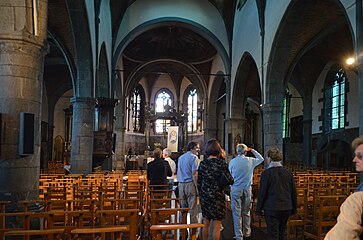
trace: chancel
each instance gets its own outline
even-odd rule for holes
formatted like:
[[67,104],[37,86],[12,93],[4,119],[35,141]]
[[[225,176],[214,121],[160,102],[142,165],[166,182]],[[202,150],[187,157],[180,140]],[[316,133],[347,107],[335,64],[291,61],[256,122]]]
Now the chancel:
[[[147,163],[154,160],[153,150],[169,148],[172,141],[175,145],[169,157],[178,165],[178,158],[187,151],[189,142],[199,143],[198,162],[205,160],[205,143],[216,138],[226,152],[219,157],[228,163],[237,155],[235,147],[241,143],[260,152],[266,159],[262,167],[255,169],[252,186],[252,213],[257,201],[260,175],[271,165],[265,153],[271,148],[279,148],[283,154],[282,165],[292,172],[297,187],[298,213],[288,224],[289,238],[323,238],[331,226],[323,227],[324,216],[320,215],[328,204],[337,209],[332,215],[334,224],[341,202],[356,189],[361,181],[353,162],[352,140],[363,134],[363,29],[362,0],[293,0],[289,1],[243,0],[97,0],[39,0],[23,1],[1,0],[0,5],[0,210],[0,239],[17,235],[53,237],[68,236],[135,239],[170,238],[170,230],[185,238],[188,232],[199,238],[202,224],[187,225],[188,209],[180,208],[175,188],[179,181],[163,187],[163,202],[150,188],[146,174]],[[226,218],[222,220],[221,239],[234,238],[230,201],[227,201]],[[266,238],[266,223],[252,214],[252,239]],[[177,227],[178,217],[168,219],[169,215],[181,215],[181,225]],[[108,220],[122,218],[126,221],[116,223]],[[21,224],[13,219],[25,219]],[[169,226],[165,223],[176,222]]]

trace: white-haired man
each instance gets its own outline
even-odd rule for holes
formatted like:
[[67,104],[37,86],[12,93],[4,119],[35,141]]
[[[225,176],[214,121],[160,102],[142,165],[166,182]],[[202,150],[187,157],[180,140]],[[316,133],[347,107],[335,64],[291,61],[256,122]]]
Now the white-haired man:
[[[252,191],[252,181],[254,168],[260,164],[265,160],[262,155],[252,148],[248,148],[245,144],[237,144],[236,149],[238,156],[232,159],[229,165],[229,169],[234,179],[234,183],[231,187],[231,205],[234,227],[235,235],[235,239],[240,240],[244,239],[249,239],[251,234],[251,229],[250,225],[251,221],[250,215]],[[246,154],[249,150],[254,154],[255,158],[251,157],[247,157]]]
[[176,173],[176,164],[174,160],[170,157],[172,152],[171,151],[170,149],[166,148],[164,149],[163,150],[163,158],[168,162],[170,167],[172,171],[172,176],[167,178],[170,185],[173,185],[174,183],[174,176]]

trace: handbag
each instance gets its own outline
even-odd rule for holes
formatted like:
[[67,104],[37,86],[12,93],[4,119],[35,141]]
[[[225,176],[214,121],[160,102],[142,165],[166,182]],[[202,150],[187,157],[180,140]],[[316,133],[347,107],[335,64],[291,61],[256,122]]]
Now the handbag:
[[234,180],[227,167],[225,170],[224,168],[224,170],[220,176],[218,180],[218,185],[222,188],[224,188],[228,186],[233,184],[234,182]]

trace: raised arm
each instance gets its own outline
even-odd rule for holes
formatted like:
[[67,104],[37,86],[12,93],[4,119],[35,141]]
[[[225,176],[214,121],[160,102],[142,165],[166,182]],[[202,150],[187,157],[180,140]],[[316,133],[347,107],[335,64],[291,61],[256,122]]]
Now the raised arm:
[[249,148],[247,150],[252,152],[254,155],[255,156],[254,161],[255,161],[254,164],[256,166],[263,162],[264,160],[263,156],[258,152],[255,149]]

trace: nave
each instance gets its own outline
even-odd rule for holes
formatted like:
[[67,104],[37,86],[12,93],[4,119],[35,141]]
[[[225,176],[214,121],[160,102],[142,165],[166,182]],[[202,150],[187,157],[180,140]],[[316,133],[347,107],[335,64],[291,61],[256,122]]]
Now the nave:
[[[180,199],[176,197],[172,186],[149,186],[145,171],[131,170],[127,172],[95,172],[86,176],[81,174],[41,173],[39,186],[39,200],[34,200],[14,202],[6,201],[0,202],[1,209],[0,220],[1,239],[16,239],[8,237],[22,236],[26,239],[145,239],[179,239],[186,239],[186,228],[192,228],[195,239],[198,231],[196,229],[201,228],[204,224],[187,224],[187,214],[189,209],[179,207],[178,203]],[[310,169],[303,169],[299,166],[286,166],[293,172],[298,194],[298,213],[292,216],[288,223],[288,233],[289,239],[323,239],[328,230],[335,224],[340,205],[357,187],[357,173],[349,171],[332,172]],[[253,185],[252,230],[251,239],[266,239],[266,225],[263,218],[255,216],[255,209],[258,196],[259,181],[263,168],[255,169]],[[234,235],[229,200],[226,205],[227,211],[226,217],[222,222],[221,239],[232,239]]]

